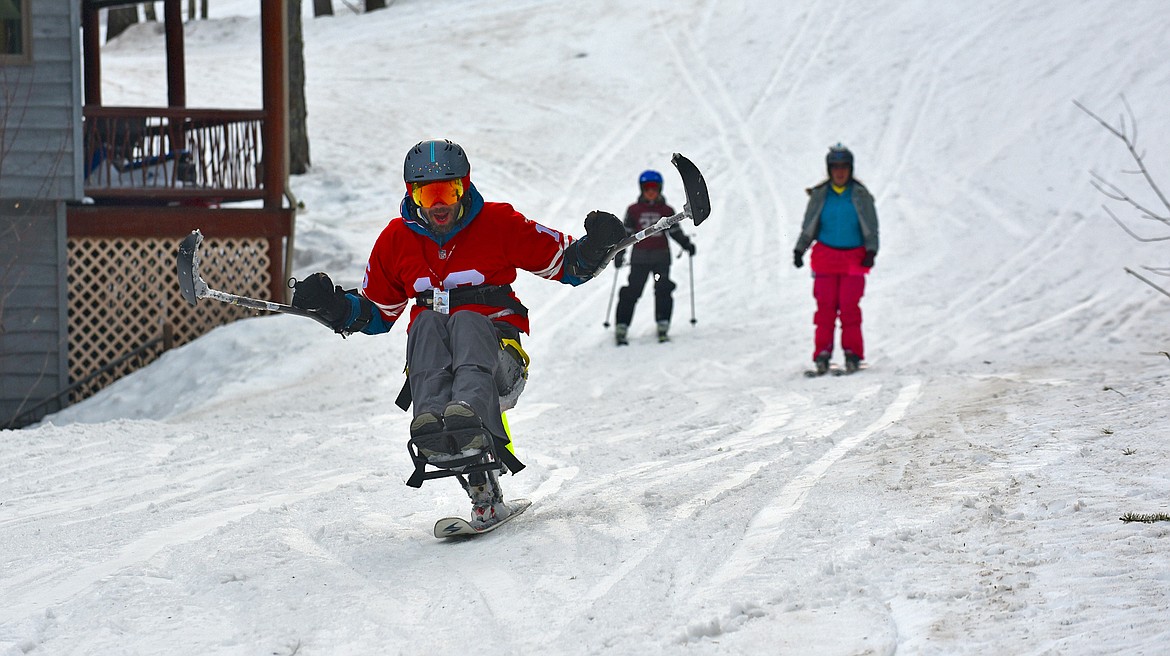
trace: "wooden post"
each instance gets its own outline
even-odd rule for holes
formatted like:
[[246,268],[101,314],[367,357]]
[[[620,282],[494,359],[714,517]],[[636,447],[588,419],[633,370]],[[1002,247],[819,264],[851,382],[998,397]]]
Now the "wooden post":
[[100,10],[89,2],[82,4],[83,10],[82,23],[83,33],[85,105],[101,106],[100,19]]
[[182,13],[181,0],[164,0],[164,15],[167,57],[168,107],[186,107],[185,86],[185,69]]
[[[277,211],[282,210],[289,170],[288,109],[288,21],[286,0],[260,0],[261,6],[263,100],[265,116],[262,133],[263,203],[266,210]],[[278,238],[269,242],[271,269],[272,299],[284,300],[289,291],[283,283],[291,268],[295,213],[295,208],[289,208],[286,215],[287,231],[283,233],[288,236],[283,245]]]
[[266,116],[263,128],[263,158],[264,205],[266,209],[281,209],[288,172],[288,139],[287,112],[288,100],[287,25],[286,0],[261,0],[263,103]]

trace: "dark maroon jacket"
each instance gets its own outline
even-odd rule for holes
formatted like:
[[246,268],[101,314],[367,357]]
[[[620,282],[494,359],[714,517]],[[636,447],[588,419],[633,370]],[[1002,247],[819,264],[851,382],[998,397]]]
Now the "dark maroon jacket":
[[[630,255],[630,264],[647,264],[670,261],[670,251],[666,235],[669,234],[682,248],[689,248],[691,242],[677,223],[666,231],[649,237],[635,244]],[[672,216],[676,211],[665,202],[664,197],[660,196],[658,200],[652,203],[640,196],[638,200],[628,208],[625,217],[625,226],[631,235],[655,224],[660,218]]]

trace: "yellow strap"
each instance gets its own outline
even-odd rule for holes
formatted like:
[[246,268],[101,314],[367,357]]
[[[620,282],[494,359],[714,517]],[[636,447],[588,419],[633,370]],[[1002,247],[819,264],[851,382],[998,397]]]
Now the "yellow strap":
[[501,413],[501,420],[505,429],[505,431],[509,439],[509,441],[506,447],[513,456],[515,455],[513,444],[514,446],[514,440],[510,431],[510,428],[506,417],[506,413]]
[[526,374],[530,363],[530,358],[518,340],[507,338],[500,339],[501,349],[506,350],[510,347],[520,356],[524,366],[524,371]]

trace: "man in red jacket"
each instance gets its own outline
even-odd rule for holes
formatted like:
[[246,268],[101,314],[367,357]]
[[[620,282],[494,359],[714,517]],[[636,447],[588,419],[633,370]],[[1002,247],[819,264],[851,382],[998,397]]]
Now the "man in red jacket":
[[[470,163],[460,145],[444,140],[420,142],[409,151],[404,162],[405,195],[400,205],[401,217],[391,220],[373,245],[361,290],[341,290],[323,273],[317,273],[296,284],[292,305],[318,313],[338,334],[387,332],[410,304],[407,349],[408,387],[415,408],[410,440],[426,463],[437,466],[491,452],[514,472],[523,467],[506,446],[511,442],[501,416],[522,390],[525,374],[518,334],[529,332],[528,312],[511,288],[519,268],[548,279],[576,286],[592,278],[609,250],[627,234],[615,215],[595,210],[585,218],[586,235],[579,240],[524,217],[509,204],[485,201],[470,179]],[[473,522],[490,523],[505,509],[494,470],[458,476],[473,502]],[[411,485],[420,485],[422,478],[412,477]]]

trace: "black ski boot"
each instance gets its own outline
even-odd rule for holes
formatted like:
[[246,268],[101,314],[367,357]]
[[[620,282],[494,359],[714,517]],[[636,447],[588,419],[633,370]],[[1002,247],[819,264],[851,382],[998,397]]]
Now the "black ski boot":
[[669,341],[668,330],[669,332],[670,322],[666,320],[657,321],[657,338],[659,343],[664,343]]
[[466,402],[460,401],[452,401],[448,403],[443,412],[443,425],[446,430],[451,431],[465,429],[479,428],[482,427],[482,423],[475,411]]
[[615,342],[617,346],[621,346],[628,345],[628,324],[617,324],[615,327]]
[[850,351],[845,351],[844,358],[845,356],[845,373],[850,374],[857,372],[860,368],[861,358],[852,352]]
[[830,365],[830,354],[828,351],[819,353],[814,360],[816,375],[823,375],[829,371]]
[[413,443],[417,446],[419,453],[431,464],[438,466],[448,466],[453,461],[462,461],[487,450],[491,439],[474,410],[466,402],[452,401],[444,409],[441,420],[432,413],[422,413],[411,423],[411,434]]
[[431,412],[424,412],[415,417],[411,422],[409,431],[412,438],[417,438],[424,435],[432,434],[442,432],[443,426],[440,418],[435,414]]

